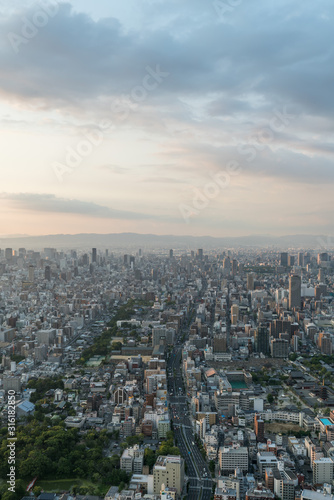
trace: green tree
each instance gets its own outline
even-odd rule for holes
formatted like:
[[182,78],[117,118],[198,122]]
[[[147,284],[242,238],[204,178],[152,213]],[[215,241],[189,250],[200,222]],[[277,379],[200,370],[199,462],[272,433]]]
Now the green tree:
[[33,489],[33,494],[34,492],[35,497],[37,497],[41,494],[42,490],[43,489],[39,486],[35,486]]
[[274,397],[270,392],[267,396],[267,400],[269,404],[272,404],[274,400]]
[[153,467],[156,461],[156,456],[155,452],[151,449],[150,448],[146,448],[144,454],[144,464],[149,466],[150,470]]
[[122,346],[122,343],[120,342],[113,341],[111,345],[111,349],[113,350],[117,350],[117,351],[121,350]]
[[58,462],[57,467],[57,475],[60,477],[68,477],[71,473],[71,465],[69,459],[64,457],[61,457]]
[[126,486],[124,482],[122,482],[119,484],[119,488],[118,489],[120,493],[124,488],[125,490],[125,486]]

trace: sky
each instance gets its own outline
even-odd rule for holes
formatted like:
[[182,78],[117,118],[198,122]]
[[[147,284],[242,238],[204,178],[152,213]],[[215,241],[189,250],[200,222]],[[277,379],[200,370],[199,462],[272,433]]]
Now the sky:
[[1,224],[0,235],[129,232],[184,235],[239,236],[255,234],[334,234],[334,224],[332,195],[334,183],[334,92],[333,0],[155,0],[98,0],[74,0],[65,2],[21,0],[0,0],[0,148],[2,171],[0,193]]

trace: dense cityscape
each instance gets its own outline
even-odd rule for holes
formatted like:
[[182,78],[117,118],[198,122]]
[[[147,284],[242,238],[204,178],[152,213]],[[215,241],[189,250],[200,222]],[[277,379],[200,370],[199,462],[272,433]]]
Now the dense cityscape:
[[[3,499],[77,500],[179,500],[333,500],[334,460],[334,254],[332,249],[238,247],[210,249],[113,249],[102,248],[68,249],[44,248],[39,251],[22,248],[4,248],[0,255],[0,344],[1,354],[0,387],[1,430],[0,443],[0,489]],[[15,489],[9,491],[10,481],[14,481]]]

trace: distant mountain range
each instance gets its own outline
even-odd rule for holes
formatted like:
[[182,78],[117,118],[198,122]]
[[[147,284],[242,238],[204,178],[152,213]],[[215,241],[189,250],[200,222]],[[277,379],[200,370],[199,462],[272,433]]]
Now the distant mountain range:
[[59,249],[88,249],[94,247],[102,249],[123,249],[127,248],[136,249],[171,248],[175,249],[194,250],[198,248],[211,249],[245,247],[286,249],[290,248],[315,249],[319,251],[326,251],[334,248],[334,236],[320,235],[289,235],[277,237],[270,235],[255,235],[239,237],[217,237],[203,236],[199,237],[191,236],[162,235],[129,233],[100,234],[81,233],[83,234],[62,234],[35,236],[21,236],[17,235],[0,237],[0,249],[9,247],[15,250],[21,247],[36,250],[48,247]]

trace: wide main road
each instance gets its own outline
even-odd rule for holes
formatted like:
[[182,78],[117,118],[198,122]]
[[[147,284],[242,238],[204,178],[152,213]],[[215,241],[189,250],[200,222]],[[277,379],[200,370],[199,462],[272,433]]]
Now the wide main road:
[[171,419],[173,423],[174,435],[181,453],[187,465],[187,474],[190,483],[188,495],[188,500],[210,500],[212,492],[212,482],[211,475],[206,462],[203,458],[195,442],[195,438],[188,411],[186,396],[183,384],[181,368],[182,346],[177,344],[174,348],[169,358],[167,366],[168,374],[168,388],[170,405]]

